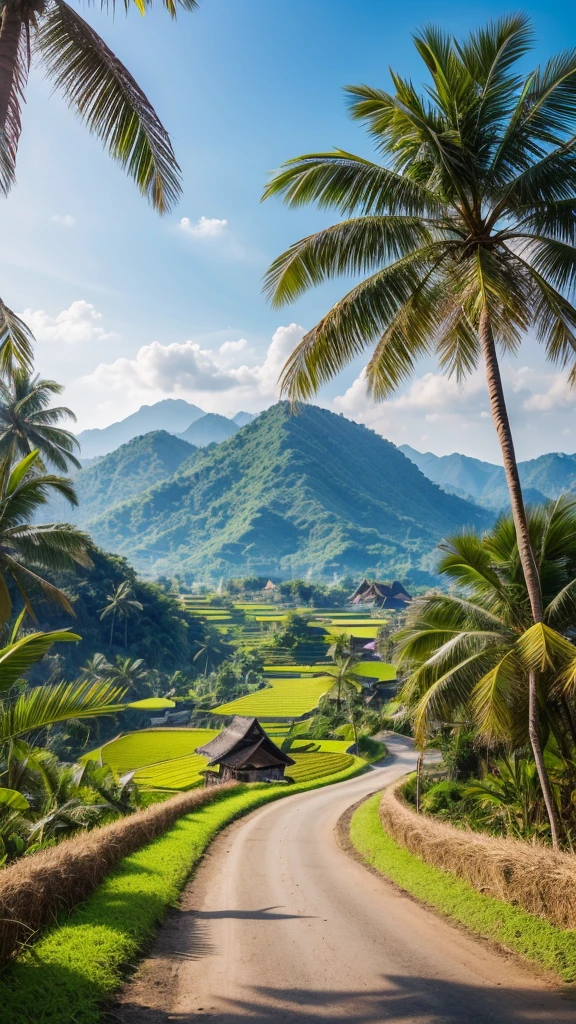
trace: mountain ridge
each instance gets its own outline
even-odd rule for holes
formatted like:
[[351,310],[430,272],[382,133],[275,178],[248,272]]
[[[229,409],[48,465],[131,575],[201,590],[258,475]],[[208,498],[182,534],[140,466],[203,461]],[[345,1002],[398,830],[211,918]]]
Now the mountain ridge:
[[[422,453],[408,445],[401,445],[400,450],[430,479],[449,492],[455,492],[496,511],[507,508],[509,500],[503,466],[486,462],[457,453],[445,456],[438,456],[430,452]],[[535,504],[550,499],[555,499],[564,493],[576,493],[576,454],[552,452],[519,463],[519,474],[527,502]]]
[[485,511],[443,491],[425,477],[392,443],[365,427],[316,406],[303,406],[298,415],[292,415],[288,403],[277,403],[221,444],[197,450],[183,461],[173,477],[87,522],[97,543],[127,556],[138,566],[159,572],[178,569],[199,575],[306,572],[326,576],[335,572],[376,570],[419,573],[426,580],[432,580],[433,551],[442,536],[460,531],[464,524],[484,528],[491,519]]
[[206,414],[198,407],[181,399],[168,398],[152,405],[143,405],[134,413],[103,428],[94,428],[80,432],[77,436],[81,449],[82,458],[87,459],[108,454],[135,437],[158,430],[164,430],[172,434],[177,434],[187,429],[194,421]]

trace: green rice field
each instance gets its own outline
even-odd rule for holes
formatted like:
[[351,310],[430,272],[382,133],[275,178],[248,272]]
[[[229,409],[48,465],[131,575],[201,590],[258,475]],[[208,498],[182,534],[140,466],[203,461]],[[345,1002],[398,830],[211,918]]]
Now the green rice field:
[[353,755],[344,753],[314,752],[290,753],[296,763],[287,769],[287,774],[297,782],[306,782],[342,771],[351,766],[354,761]]
[[85,755],[85,759],[95,758],[100,754],[103,763],[108,764],[121,774],[130,771],[194,754],[196,748],[206,743],[217,735],[217,730],[181,728],[157,728],[137,731],[120,736],[103,745],[99,750]]
[[314,710],[319,700],[333,685],[333,679],[328,676],[317,678],[306,678],[300,679],[278,678],[267,679],[268,687],[213,709],[216,714],[231,715],[235,714],[267,718],[297,718]]
[[365,661],[359,663],[356,667],[356,672],[362,676],[375,679],[382,681],[394,680],[396,677],[396,670],[394,666],[388,663],[376,661]]
[[355,637],[361,639],[376,639],[379,633],[382,623],[369,626],[345,626],[332,624],[328,627],[330,635],[350,634]]
[[134,782],[145,789],[157,789],[186,790],[196,785],[202,780],[201,771],[205,769],[208,763],[206,758],[197,754],[191,754],[146,766],[137,770],[134,775]]
[[284,673],[294,675],[313,674],[321,674],[325,669],[325,665],[264,665],[264,674]]

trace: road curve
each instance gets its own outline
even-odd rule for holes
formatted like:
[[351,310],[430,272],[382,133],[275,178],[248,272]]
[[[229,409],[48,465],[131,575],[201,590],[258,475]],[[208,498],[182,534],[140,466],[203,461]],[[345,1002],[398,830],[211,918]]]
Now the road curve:
[[350,806],[413,768],[416,758],[408,740],[396,736],[387,741],[392,757],[371,773],[341,784],[287,798],[263,808],[227,829],[215,842],[185,894],[180,909],[169,916],[148,959],[123,991],[112,1015],[123,1024],[193,1024],[207,1018],[214,1024],[313,1024],[328,1021],[355,1024],[501,1024],[576,1024],[576,1003],[549,988],[530,971],[442,920],[367,870],[339,847],[333,834],[338,819]]

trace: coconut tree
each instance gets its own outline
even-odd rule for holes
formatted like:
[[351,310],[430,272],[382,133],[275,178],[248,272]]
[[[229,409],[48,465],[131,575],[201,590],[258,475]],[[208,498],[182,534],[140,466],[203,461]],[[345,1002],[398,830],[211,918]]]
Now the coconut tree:
[[[338,275],[350,274],[362,277],[303,338],[286,363],[281,378],[281,390],[293,401],[308,399],[353,359],[372,348],[365,374],[368,391],[375,399],[385,399],[412,374],[419,357],[435,354],[443,371],[460,379],[484,364],[491,411],[501,448],[522,567],[534,623],[543,623],[544,610],[535,556],[531,544],[499,365],[499,353],[515,353],[526,330],[533,328],[552,363],[569,368],[570,380],[576,379],[576,310],[571,302],[576,272],[576,51],[566,51],[524,77],[517,66],[532,46],[532,31],[525,15],[504,17],[460,41],[432,26],[414,38],[430,80],[423,93],[394,72],[391,92],[363,85],[347,88],[351,116],[366,126],[381,159],[373,162],[341,150],[308,154],[289,161],[271,178],[264,196],[281,196],[292,208],[314,202],[322,209],[337,210],[345,219],[294,244],[271,265],[264,286],[275,306],[294,300],[310,288]],[[530,675],[530,739],[549,810],[553,812],[538,730],[537,677]]]
[[[140,191],[161,214],[169,211],[180,195],[180,172],[168,134],[150,102],[131,74],[92,27],[64,0],[41,0],[32,4],[24,0],[4,0],[0,6],[0,194],[7,195],[15,181],[17,153],[21,132],[21,112],[32,57],[88,129],[135,182]],[[5,370],[15,362],[30,369],[32,360],[32,338],[26,325],[0,300],[0,363]],[[179,7],[190,12],[197,7],[197,0],[163,0],[163,5],[174,18]],[[143,16],[153,0],[134,0],[136,7]],[[132,4],[125,0],[126,12]],[[114,0],[108,7],[115,8]]]
[[33,601],[36,595],[58,604],[72,615],[73,610],[65,594],[39,572],[69,570],[78,564],[88,568],[92,565],[88,552],[89,538],[73,526],[63,523],[38,524],[32,521],[34,516],[43,505],[47,503],[52,493],[56,492],[75,505],[78,501],[70,481],[59,476],[35,472],[40,453],[36,449],[11,468],[7,461],[0,462],[0,624],[9,621],[12,610],[11,588],[20,594],[30,615],[34,618]]
[[128,642],[128,620],[134,614],[143,610],[143,605],[135,599],[130,581],[122,581],[111,595],[106,596],[108,603],[100,612],[101,621],[111,616],[110,642],[109,646],[112,647],[115,621],[117,617],[124,621],[124,646],[127,650]]
[[36,463],[38,469],[44,469],[41,458],[62,472],[67,472],[71,465],[80,469],[80,464],[73,451],[80,448],[75,435],[59,426],[60,421],[67,418],[76,421],[76,415],[66,407],[49,407],[52,397],[62,393],[64,387],[53,380],[43,379],[38,375],[33,377],[24,369],[16,367],[6,379],[0,379],[0,460],[6,459],[12,463],[38,449],[40,456]]
[[341,709],[343,699],[345,700],[348,714],[353,729],[355,749],[357,755],[358,753],[357,716],[354,700],[361,691],[362,687],[357,674],[358,658],[348,651],[343,653],[336,653],[333,666],[327,669],[327,674],[333,678],[334,682],[330,695],[335,697],[337,712]]

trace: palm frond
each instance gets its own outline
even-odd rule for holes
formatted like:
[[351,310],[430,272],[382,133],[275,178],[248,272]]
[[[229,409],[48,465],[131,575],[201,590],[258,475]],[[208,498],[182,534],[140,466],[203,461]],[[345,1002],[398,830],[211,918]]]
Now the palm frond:
[[110,154],[134,180],[142,193],[161,214],[168,212],[178,199],[181,191],[179,170],[169,137],[150,103],[132,76],[93,29],[63,0],[49,0],[35,38],[35,45],[49,76],[84,123],[102,142]]
[[21,112],[30,64],[30,47],[29,32],[18,10],[9,8],[4,10],[2,20],[3,54],[5,64],[11,64],[11,79],[0,129],[0,193],[6,196],[15,182],[17,152],[21,131]]
[[0,373],[10,373],[14,367],[19,365],[27,369],[32,367],[34,338],[28,326],[0,300]]
[[64,630],[47,632],[30,633],[0,650],[0,691],[4,691],[10,688],[16,680],[22,677],[30,667],[42,658],[50,649],[54,643],[71,642],[77,642],[81,640],[80,635]]
[[122,701],[126,690],[107,681],[80,683],[63,683],[35,687],[27,691],[10,704],[4,706],[0,711],[0,743],[69,719],[86,718],[115,713],[123,707]]

